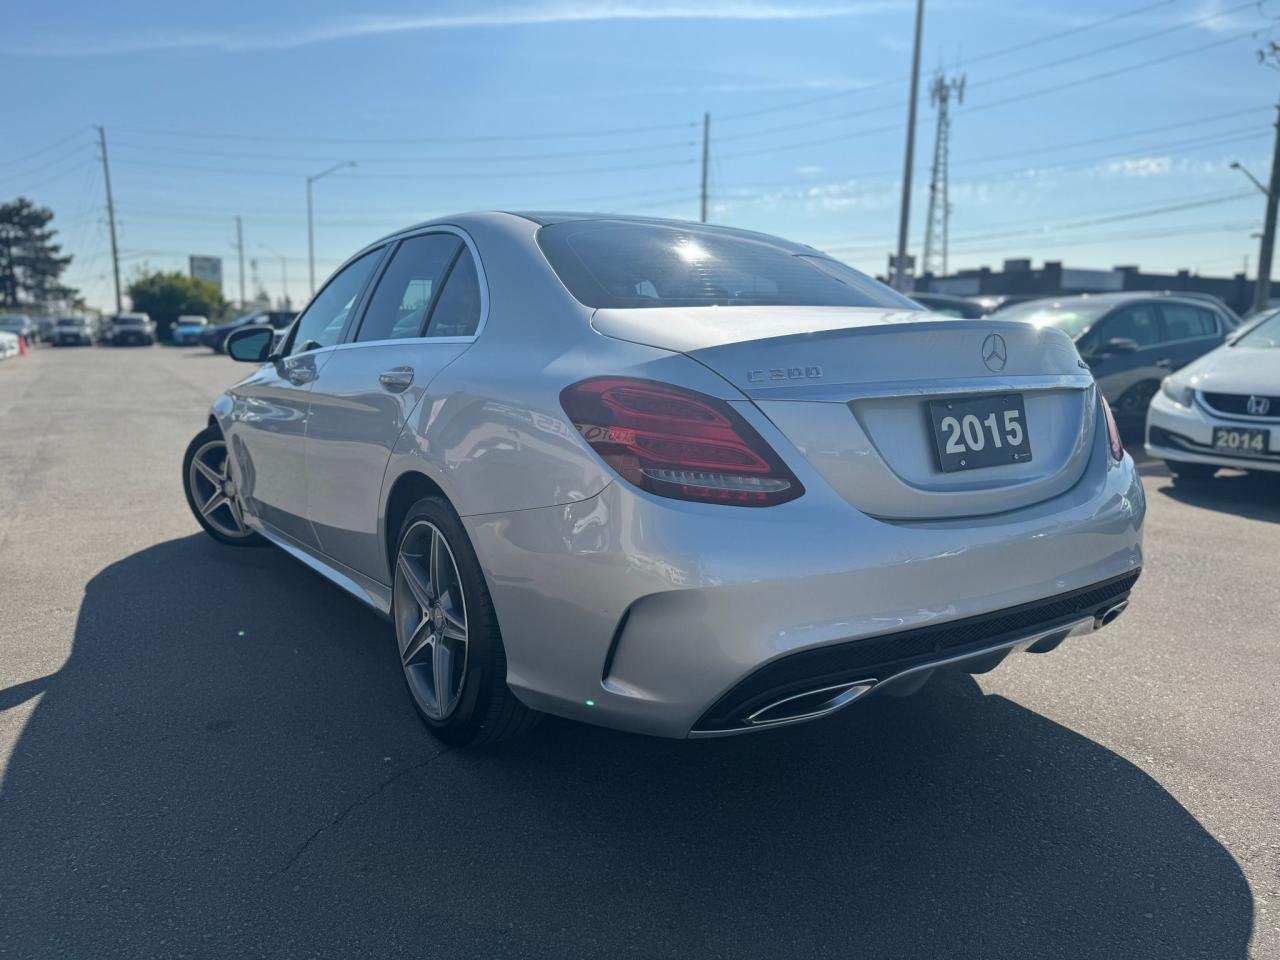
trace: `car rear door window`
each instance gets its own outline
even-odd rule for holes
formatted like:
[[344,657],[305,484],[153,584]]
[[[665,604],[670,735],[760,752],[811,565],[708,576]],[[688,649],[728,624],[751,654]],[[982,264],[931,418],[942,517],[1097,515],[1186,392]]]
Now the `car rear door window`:
[[1162,305],[1165,327],[1165,340],[1173,341],[1213,336],[1217,331],[1216,322],[1212,313],[1205,309],[1188,304],[1176,303],[1167,303]]
[[432,338],[473,336],[477,330],[481,314],[481,299],[478,274],[474,260],[469,251],[464,248],[459,255],[431,312],[427,335]]
[[384,248],[378,248],[360,257],[341,270],[314,299],[298,320],[295,334],[289,352],[292,355],[336,344],[342,333],[343,328]]
[[422,336],[434,301],[439,298],[442,285],[462,245],[458,237],[447,233],[436,233],[412,237],[402,242],[385,270],[369,303],[356,338],[358,342],[413,338]]
[[1111,339],[1125,339],[1132,340],[1141,348],[1155,345],[1159,340],[1159,329],[1154,305],[1142,304],[1120,309],[1099,324],[1097,348],[1104,349]]

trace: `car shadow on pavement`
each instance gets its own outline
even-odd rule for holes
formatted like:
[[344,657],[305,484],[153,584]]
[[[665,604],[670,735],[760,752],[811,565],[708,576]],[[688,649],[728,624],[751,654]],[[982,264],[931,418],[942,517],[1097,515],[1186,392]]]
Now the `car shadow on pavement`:
[[828,721],[750,737],[684,742],[654,740],[548,719],[528,738],[481,751],[443,750],[426,736],[406,700],[387,625],[277,550],[234,550],[193,535],[149,548],[103,569],[85,589],[71,657],[47,685],[20,737],[0,787],[0,956],[72,956],[805,957],[1245,958],[1254,921],[1249,886],[1228,851],[1154,779],[1112,751],[960,675],[938,679],[912,699],[876,698]]
[[1228,513],[1249,519],[1280,523],[1280,475],[1259,473],[1242,473],[1235,471],[1220,471],[1214,477],[1206,479],[1179,479],[1159,488],[1159,493],[1186,505]]

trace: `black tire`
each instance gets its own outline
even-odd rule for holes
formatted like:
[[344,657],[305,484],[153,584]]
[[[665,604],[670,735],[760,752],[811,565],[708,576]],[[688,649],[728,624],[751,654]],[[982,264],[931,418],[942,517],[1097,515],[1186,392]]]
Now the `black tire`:
[[1202,480],[1212,478],[1218,468],[1210,464],[1172,461],[1165,461],[1175,479]]
[[[543,716],[520,702],[506,684],[507,663],[497,618],[479,561],[459,518],[445,499],[431,496],[416,502],[409,510],[398,532],[394,557],[397,563],[409,531],[425,521],[442,534],[457,570],[465,605],[466,633],[466,659],[456,706],[442,719],[433,718],[423,709],[410,677],[410,671],[401,664],[407,692],[417,714],[434,738],[452,746],[476,746],[493,743],[526,734]],[[393,617],[396,621],[397,655],[400,651],[401,629],[398,612],[402,609],[393,597]],[[403,578],[392,575],[396,591],[403,590]]]
[[[213,444],[222,444],[225,459],[225,443],[219,429],[215,426],[210,426],[196,434],[184,453],[182,479],[185,497],[194,517],[207,534],[222,543],[233,546],[252,547],[266,546],[267,541],[257,533],[247,529],[245,535],[235,536],[218,526],[228,527],[229,516],[214,516],[220,523],[216,525],[201,511],[201,502],[196,499],[204,494],[193,490],[193,461],[199,452]],[[224,513],[230,508],[221,508]]]

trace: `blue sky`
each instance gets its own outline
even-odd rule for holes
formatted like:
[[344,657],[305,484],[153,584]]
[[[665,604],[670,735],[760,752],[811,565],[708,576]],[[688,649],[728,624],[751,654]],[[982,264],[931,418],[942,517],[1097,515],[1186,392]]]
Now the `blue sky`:
[[[77,257],[69,278],[99,307],[111,302],[104,205],[93,123],[107,127],[125,275],[141,267],[185,268],[187,254],[223,255],[227,294],[236,295],[233,216],[243,217],[246,252],[269,293],[280,294],[282,253],[294,300],[306,292],[305,177],[343,160],[358,162],[316,184],[317,271],[321,276],[362,243],[411,222],[463,209],[597,209],[696,219],[702,113],[712,114],[711,220],[811,242],[864,269],[881,273],[896,233],[913,0],[631,2],[543,0],[521,4],[373,0],[358,11],[331,1],[182,5],[154,0],[116,4],[75,1],[10,4],[0,45],[10,79],[0,157],[0,198],[21,194],[54,208],[65,245]],[[966,73],[968,93],[953,117],[951,267],[998,265],[1004,256],[1060,259],[1079,268],[1128,264],[1228,275],[1255,258],[1263,198],[1228,164],[1237,159],[1265,179],[1280,73],[1256,64],[1280,3],[1232,0],[928,0],[923,64]],[[911,247],[919,252],[935,116],[925,98],[919,120]]]

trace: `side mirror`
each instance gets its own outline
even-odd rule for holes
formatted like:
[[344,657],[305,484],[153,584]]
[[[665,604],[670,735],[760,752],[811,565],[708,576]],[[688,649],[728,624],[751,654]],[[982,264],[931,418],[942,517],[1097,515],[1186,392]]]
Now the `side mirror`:
[[1134,339],[1119,337],[1109,339],[1106,345],[1106,352],[1117,354],[1126,354],[1138,352],[1139,346]]
[[235,360],[245,362],[262,363],[271,358],[275,332],[269,327],[254,327],[243,328],[235,331],[228,336],[225,349],[228,355]]

